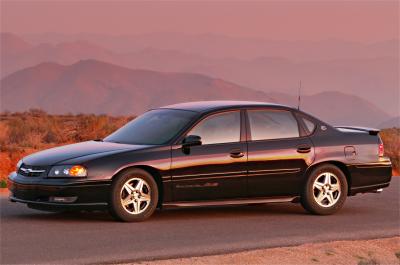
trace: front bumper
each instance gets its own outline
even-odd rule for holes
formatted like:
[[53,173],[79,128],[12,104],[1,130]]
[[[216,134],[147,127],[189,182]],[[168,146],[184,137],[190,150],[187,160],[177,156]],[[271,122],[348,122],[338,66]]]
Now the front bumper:
[[71,209],[104,209],[108,206],[111,182],[109,181],[95,181],[67,179],[52,179],[33,177],[25,177],[14,172],[10,174],[8,181],[8,187],[10,191],[10,200],[14,202],[26,203],[29,207],[37,209],[46,210]]

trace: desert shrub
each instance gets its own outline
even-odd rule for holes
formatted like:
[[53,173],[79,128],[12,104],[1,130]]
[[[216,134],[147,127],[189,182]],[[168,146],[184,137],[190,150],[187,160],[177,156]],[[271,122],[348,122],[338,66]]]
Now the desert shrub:
[[12,119],[8,121],[8,136],[10,144],[16,144],[22,147],[39,146],[41,137],[46,131],[46,126],[45,126],[36,120],[33,120],[28,117]]
[[9,173],[15,170],[15,165],[17,164],[18,160],[22,158],[25,154],[25,153],[17,151],[12,153],[1,152],[0,155],[0,179],[5,180]]
[[25,112],[25,115],[35,116],[38,117],[42,117],[47,115],[48,114],[44,111],[40,109],[34,108],[32,108],[27,111],[29,112]]
[[47,127],[47,131],[43,134],[43,139],[42,137],[43,142],[47,143],[48,144],[60,144],[68,142],[69,138],[67,134],[68,130],[68,128],[63,120],[56,119],[56,118],[52,116],[47,119],[46,120],[45,126]]
[[0,120],[0,151],[4,151],[9,141],[9,128],[6,123],[2,120]]
[[135,117],[113,117],[105,115],[87,115],[83,114],[75,115],[70,114],[64,115],[50,115],[43,111],[38,109],[33,109],[22,113],[13,113],[5,112],[0,114],[0,181],[4,181],[10,172],[14,170],[16,164],[22,157],[37,151],[59,145],[88,140],[103,138],[115,130],[123,125]]
[[14,144],[12,143],[17,143],[22,142],[22,141],[25,137],[27,134],[29,129],[26,127],[24,122],[20,119],[14,119],[9,121],[8,125],[9,131],[8,129],[9,135],[9,143]]
[[5,179],[0,179],[0,188],[6,188],[7,187],[7,183]]
[[59,142],[58,139],[57,134],[52,130],[50,130],[44,135],[43,140],[46,143],[55,143]]
[[392,162],[394,170],[395,170],[398,175],[400,172],[400,128],[391,128],[389,129],[385,129],[380,132],[380,135],[384,145],[385,151],[385,155],[389,156]]
[[75,140],[80,141],[103,138],[109,134],[117,128],[112,122],[109,117],[104,115],[100,116],[89,115],[91,116],[84,116],[77,120],[77,126],[75,136]]

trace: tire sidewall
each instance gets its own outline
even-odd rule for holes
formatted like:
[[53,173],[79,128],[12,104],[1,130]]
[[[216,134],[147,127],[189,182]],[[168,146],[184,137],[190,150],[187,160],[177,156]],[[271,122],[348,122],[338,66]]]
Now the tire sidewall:
[[[313,213],[321,215],[327,215],[332,214],[336,212],[341,209],[347,197],[348,187],[347,180],[343,172],[337,167],[333,165],[322,165],[312,170],[307,180],[302,196],[302,202],[306,209]],[[335,175],[339,179],[341,191],[339,199],[333,206],[329,207],[323,207],[318,204],[315,200],[313,194],[313,186],[314,182],[318,176],[325,172],[329,172]]]
[[[113,181],[111,186],[110,199],[110,211],[113,216],[119,220],[129,222],[137,222],[142,221],[150,217],[154,212],[157,207],[158,201],[158,187],[152,175],[146,171],[141,169],[129,169],[118,175]],[[120,200],[120,192],[124,184],[132,177],[140,178],[144,180],[149,184],[151,191],[151,199],[150,204],[145,211],[141,213],[136,215],[128,213],[123,207]]]

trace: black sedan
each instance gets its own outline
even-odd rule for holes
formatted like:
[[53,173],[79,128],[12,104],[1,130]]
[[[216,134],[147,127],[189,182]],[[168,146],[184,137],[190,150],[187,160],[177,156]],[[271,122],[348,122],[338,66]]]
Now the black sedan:
[[325,215],[334,213],[342,207],[347,197],[363,192],[379,192],[390,184],[391,176],[391,162],[384,154],[383,145],[377,130],[357,127],[333,127],[301,111],[282,105],[254,102],[212,101],[177,104],[151,110],[138,117],[104,139],[84,142],[50,149],[27,156],[18,163],[16,172],[11,173],[9,177],[10,201],[25,203],[30,207],[43,210],[108,209],[115,218],[125,221],[141,221],[151,216],[156,208],[243,204],[277,202],[300,202],[307,211],[316,214]]

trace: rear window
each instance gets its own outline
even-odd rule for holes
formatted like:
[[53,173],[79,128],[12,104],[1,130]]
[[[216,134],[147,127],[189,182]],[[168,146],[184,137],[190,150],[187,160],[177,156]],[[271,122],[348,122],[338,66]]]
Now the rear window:
[[249,120],[252,140],[266,140],[275,139],[290,138],[299,137],[299,130],[297,122],[295,118],[291,112],[282,110],[249,110],[248,113]]

